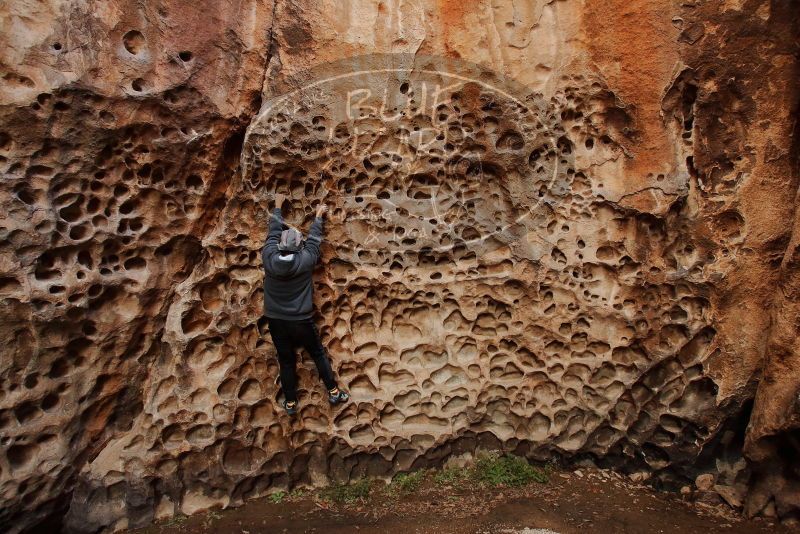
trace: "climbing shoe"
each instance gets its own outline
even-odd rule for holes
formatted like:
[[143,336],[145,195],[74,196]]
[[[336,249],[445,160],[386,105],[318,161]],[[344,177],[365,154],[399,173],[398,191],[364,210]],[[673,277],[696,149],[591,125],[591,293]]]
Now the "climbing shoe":
[[337,387],[328,391],[329,395],[328,401],[331,405],[335,405],[346,402],[350,399],[349,394],[343,391]]
[[291,416],[296,414],[298,405],[297,401],[290,401],[284,400],[283,402],[283,406],[287,413],[287,414]]

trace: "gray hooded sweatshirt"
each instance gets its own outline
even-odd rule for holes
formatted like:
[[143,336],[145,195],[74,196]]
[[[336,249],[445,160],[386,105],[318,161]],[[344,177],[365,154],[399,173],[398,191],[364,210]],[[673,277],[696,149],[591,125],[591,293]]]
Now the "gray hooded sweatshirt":
[[265,272],[264,285],[264,315],[269,318],[288,320],[303,320],[313,317],[313,287],[312,276],[314,268],[320,256],[320,248],[323,220],[317,216],[312,224],[304,248],[287,256],[279,255],[278,246],[283,228],[283,219],[279,208],[275,208],[270,219],[268,235],[262,253],[262,260]]

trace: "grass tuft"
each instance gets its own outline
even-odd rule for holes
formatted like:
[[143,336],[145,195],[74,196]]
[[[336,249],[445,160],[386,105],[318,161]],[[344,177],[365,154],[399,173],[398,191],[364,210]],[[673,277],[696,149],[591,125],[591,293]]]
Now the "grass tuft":
[[286,492],[282,491],[278,491],[269,495],[269,499],[272,503],[277,504],[281,503],[286,496]]
[[325,498],[338,503],[351,503],[360,500],[364,500],[369,497],[370,491],[370,479],[362,478],[350,484],[332,486],[323,490],[322,495]]
[[446,467],[434,475],[434,481],[437,485],[444,486],[451,485],[456,485],[468,479],[470,475],[470,471],[466,468],[450,467]]
[[188,516],[181,514],[179,514],[172,517],[165,522],[164,526],[168,527],[183,524],[188,518]]
[[496,453],[479,456],[473,469],[473,477],[479,482],[493,486],[520,486],[535,482],[543,483],[547,482],[546,474],[530,465],[525,458],[513,455],[500,455]]
[[[533,482],[545,483],[548,479],[548,466],[542,470],[530,465],[525,458],[509,454],[502,455],[496,452],[479,455],[472,464],[465,467],[447,467],[441,470],[432,470],[424,469],[414,472],[397,474],[388,486],[381,486],[380,494],[398,497],[412,494],[420,490],[428,479],[436,485],[459,488],[466,485],[519,487]],[[364,501],[370,497],[372,480],[363,478],[348,484],[331,486],[320,490],[318,494],[319,498],[341,504],[348,504],[358,501]],[[279,491],[279,497],[272,495],[273,502],[280,502],[287,495]]]
[[390,492],[394,494],[407,495],[416,492],[430,473],[426,470],[420,470],[415,472],[398,474],[392,481],[390,487]]

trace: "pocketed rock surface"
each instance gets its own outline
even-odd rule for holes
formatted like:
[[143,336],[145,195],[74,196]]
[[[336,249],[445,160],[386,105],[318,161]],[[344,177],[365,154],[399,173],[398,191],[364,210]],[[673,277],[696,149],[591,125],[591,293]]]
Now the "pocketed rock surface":
[[[798,288],[797,2],[735,1],[678,3],[648,0],[498,2],[361,0],[103,1],[12,0],[0,7],[4,30],[0,35],[0,294],[5,310],[0,326],[0,523],[16,533],[46,522],[79,533],[146,526],[155,519],[237,505],[278,488],[313,486],[438,464],[450,455],[496,447],[535,459],[586,458],[678,488],[709,473],[712,494],[747,514],[792,519],[800,510]],[[274,350],[262,320],[262,247],[273,193],[288,193],[287,222],[306,230],[319,201],[331,206],[315,294],[320,330],[341,383],[354,397],[345,407],[329,408],[310,361],[300,364],[301,410],[294,421],[283,415]]]

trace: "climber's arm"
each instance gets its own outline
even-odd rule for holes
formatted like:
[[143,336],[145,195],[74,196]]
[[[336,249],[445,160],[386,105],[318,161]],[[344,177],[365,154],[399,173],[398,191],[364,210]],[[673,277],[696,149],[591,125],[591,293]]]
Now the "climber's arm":
[[320,245],[322,241],[324,216],[328,209],[327,205],[321,204],[316,211],[316,216],[310,228],[304,249],[303,260],[308,264],[303,267],[313,268],[319,259],[320,255]]
[[263,253],[266,256],[276,253],[283,227],[283,220],[281,212],[281,207],[285,200],[285,195],[281,194],[275,194],[275,206],[269,220],[269,229]]

